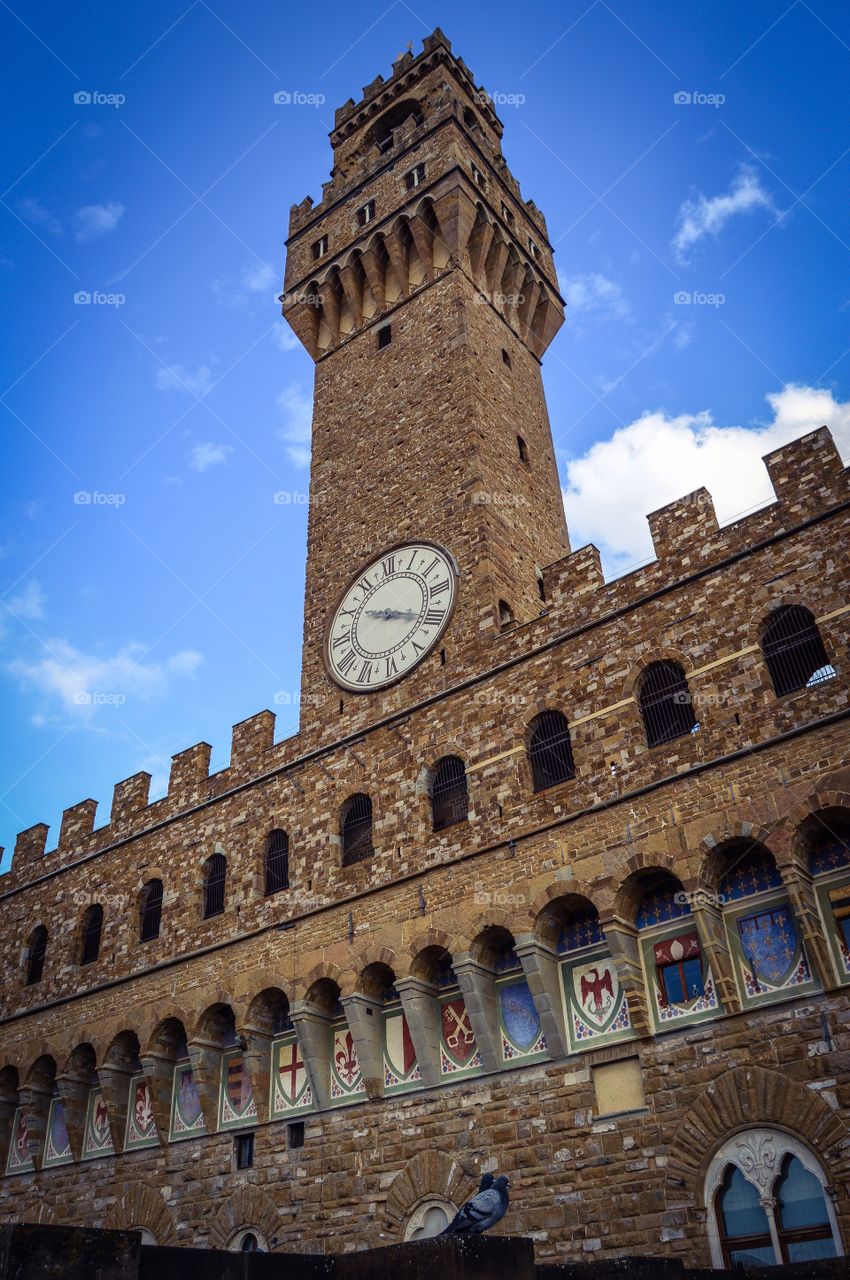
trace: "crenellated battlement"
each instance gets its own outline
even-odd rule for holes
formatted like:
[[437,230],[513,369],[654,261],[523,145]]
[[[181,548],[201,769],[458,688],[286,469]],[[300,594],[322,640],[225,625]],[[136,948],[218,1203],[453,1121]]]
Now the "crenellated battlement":
[[166,795],[152,801],[150,797],[151,773],[140,771],[114,785],[109,820],[99,828],[95,826],[98,802],[91,797],[63,810],[57,846],[47,851],[48,824],[38,823],[17,836],[12,864],[7,874],[0,879],[0,894],[153,826],[158,821],[171,818],[226,791],[276,765],[280,765],[296,754],[297,736],[274,744],[275,715],[267,709],[236,724],[232,729],[230,764],[215,774],[210,774],[211,745],[202,741],[173,755]]
[[[508,647],[522,653],[562,631],[567,616],[572,629],[602,621],[615,610],[640,605],[642,600],[823,514],[850,498],[850,472],[844,467],[828,427],[822,427],[764,456],[777,500],[731,524],[720,527],[709,492],[703,487],[648,515],[657,559],[621,578],[605,583],[599,550],[591,544],[577,550],[543,570],[548,611],[539,619],[500,638]],[[212,747],[203,741],[173,755],[167,795],[150,802],[151,775],[143,770],[115,784],[109,823],[95,829],[97,801],[87,798],[63,811],[57,848],[47,853],[48,824],[38,823],[18,834],[11,869],[1,882],[4,889],[18,886],[120,840],[222,794],[248,780],[296,761],[305,746],[298,735],[274,744],[275,714],[265,709],[232,727],[230,765],[212,776],[209,771]]]
[[[439,28],[424,40],[422,53],[405,52],[393,63],[392,76],[386,80],[380,75],[362,89],[362,97],[358,103],[353,98],[337,109],[330,139],[334,152],[334,165],[329,180],[323,184],[321,200],[317,205],[311,195],[290,207],[289,238],[294,238],[383,165],[391,164],[396,156],[441,121],[452,116],[475,134],[475,142],[496,174],[546,238],[547,234],[545,219],[533,200],[524,200],[519,184],[510,172],[501,151],[502,123],[486,90],[476,84],[472,73],[463,60],[452,54],[450,42]],[[398,120],[391,137],[378,140],[374,135],[374,123],[395,107],[402,108],[406,103],[425,114],[416,124],[414,115]],[[440,70],[451,72],[452,85],[433,74]]]
[[545,596],[553,605],[566,601],[575,615],[575,598],[588,599],[588,593],[605,591],[606,599],[598,604],[610,608],[610,597],[616,595],[618,606],[634,601],[704,568],[720,562],[819,515],[850,497],[850,473],[842,462],[829,428],[824,425],[763,457],[775,494],[775,501],[727,525],[720,526],[710,493],[702,487],[647,515],[656,559],[609,584],[604,581],[599,553],[595,546],[584,547],[543,569]]

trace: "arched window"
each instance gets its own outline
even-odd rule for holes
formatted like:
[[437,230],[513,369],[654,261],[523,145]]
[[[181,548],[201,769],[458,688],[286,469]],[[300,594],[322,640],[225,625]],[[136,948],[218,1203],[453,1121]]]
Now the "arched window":
[[467,782],[464,764],[458,756],[448,756],[441,759],[436,766],[431,789],[433,829],[439,831],[453,825],[467,820],[469,807]]
[[341,816],[342,864],[347,866],[369,858],[373,853],[372,822],[372,802],[368,795],[360,793],[350,796],[343,806]]
[[696,731],[699,727],[693,710],[691,697],[684,671],[679,664],[668,660],[651,663],[644,672],[640,683],[639,702],[649,747],[654,747]]
[[259,1251],[258,1241],[256,1235],[251,1232],[246,1232],[243,1236],[239,1246],[240,1252],[246,1253]]
[[41,981],[43,974],[48,938],[48,931],[45,926],[39,925],[32,931],[28,943],[26,963],[26,985],[32,985]]
[[795,604],[778,608],[771,613],[762,632],[762,650],[776,694],[780,696],[828,680],[836,675],[834,667],[830,664],[813,615],[807,608]]
[[100,948],[103,923],[103,909],[101,905],[96,904],[89,907],[84,915],[81,955],[81,964],[86,965],[92,963],[98,959]]
[[456,1213],[455,1205],[440,1196],[429,1196],[418,1204],[411,1214],[405,1227],[404,1236],[405,1241],[428,1239],[439,1235]]
[[536,717],[531,723],[528,752],[532,775],[532,789],[536,792],[571,779],[575,776],[570,734],[567,718],[559,712],[548,709]]
[[835,1216],[826,1192],[826,1180],[814,1156],[793,1135],[768,1129],[755,1129],[740,1133],[726,1142],[710,1163],[706,1183],[706,1203],[711,1211],[709,1225],[713,1264],[730,1268],[779,1265],[840,1256]]
[[774,1265],[775,1255],[768,1220],[757,1188],[747,1181],[739,1168],[730,1165],[717,1196],[716,1210],[718,1219],[725,1266],[746,1268],[758,1265]]
[[269,834],[267,838],[265,856],[265,895],[269,896],[289,887],[289,856],[288,835],[284,830],[274,829]]
[[156,939],[160,932],[163,897],[163,888],[162,881],[158,879],[153,879],[144,886],[141,896],[140,941],[144,942]]
[[204,863],[204,899],[203,914],[205,919],[224,912],[227,865],[226,857],[220,853],[215,853]]

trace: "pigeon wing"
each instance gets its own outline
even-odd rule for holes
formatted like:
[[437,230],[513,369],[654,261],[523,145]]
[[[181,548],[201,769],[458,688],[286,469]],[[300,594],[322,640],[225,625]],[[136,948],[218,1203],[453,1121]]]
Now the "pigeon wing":
[[499,1193],[493,1187],[483,1192],[479,1192],[467,1205],[468,1216],[474,1221],[482,1221],[500,1210],[502,1203]]

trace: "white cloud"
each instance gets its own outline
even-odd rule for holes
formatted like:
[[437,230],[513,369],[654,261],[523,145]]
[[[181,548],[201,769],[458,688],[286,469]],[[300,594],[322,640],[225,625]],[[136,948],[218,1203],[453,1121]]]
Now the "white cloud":
[[277,408],[284,416],[285,424],[279,432],[280,437],[286,444],[289,457],[297,467],[308,467],[310,459],[312,412],[312,397],[296,384],[291,384],[279,394],[276,402]]
[[772,197],[761,185],[758,173],[751,165],[741,165],[728,191],[720,195],[707,197],[700,192],[695,199],[684,201],[679,210],[678,219],[679,224],[672,245],[676,258],[683,263],[688,260],[691,248],[707,235],[718,236],[731,218],[763,209],[775,215],[780,216]]
[[125,211],[124,206],[115,200],[105,204],[96,204],[79,208],[74,215],[75,231],[75,239],[80,243],[89,242],[115,230]]
[[272,289],[279,280],[278,273],[269,264],[260,262],[245,268],[242,279],[245,288],[252,292],[263,293]]
[[200,365],[193,371],[180,364],[162,365],[156,370],[155,385],[158,390],[171,391],[184,391],[196,396],[202,396],[211,389],[213,384],[212,371],[209,365],[205,363]]
[[202,473],[212,466],[225,462],[233,450],[232,446],[205,442],[194,447],[191,452],[189,462],[190,467],[197,472]]
[[583,456],[568,463],[564,501],[575,547],[591,541],[601,549],[608,574],[615,574],[654,555],[645,515],[703,486],[711,493],[721,523],[773,497],[762,455],[824,424],[829,427],[844,458],[850,457],[850,402],[837,402],[828,390],[791,384],[766,397],[774,414],[770,422],[753,426],[716,426],[709,411],[671,416],[662,411],[648,412],[607,439],[594,444]]
[[282,351],[287,351],[292,350],[300,346],[299,340],[288,324],[282,318],[279,323],[275,325],[272,331],[272,339],[276,346]]
[[55,639],[44,644],[44,656],[34,661],[19,659],[7,664],[9,672],[47,698],[57,699],[64,710],[88,718],[100,707],[121,706],[123,700],[138,699],[147,701],[165,692],[172,677],[191,675],[202,661],[202,655],[192,650],[180,651],[163,663],[145,662],[145,645],[133,642],[110,656],[83,653],[63,639]]
[[569,276],[559,275],[560,286],[568,307],[568,319],[579,317],[603,321],[614,319],[631,322],[632,312],[619,284],[598,271]]
[[19,594],[4,602],[8,612],[23,620],[31,621],[43,618],[46,598],[40,584],[34,579],[25,584]]
[[249,310],[253,309],[257,296],[267,294],[270,303],[281,292],[282,286],[280,274],[269,264],[259,260],[244,266],[238,276],[226,275],[221,276],[212,281],[212,289],[218,301],[223,305],[231,309]]
[[52,211],[45,206],[35,197],[25,197],[18,201],[17,208],[22,217],[32,225],[40,228],[53,235],[58,235],[62,233],[63,229],[61,222]]

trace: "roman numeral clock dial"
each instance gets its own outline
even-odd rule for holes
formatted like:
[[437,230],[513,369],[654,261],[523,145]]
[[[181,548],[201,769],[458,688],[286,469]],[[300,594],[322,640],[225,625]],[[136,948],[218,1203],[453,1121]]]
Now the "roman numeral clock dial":
[[335,683],[352,692],[371,692],[401,679],[432,651],[445,630],[456,600],[458,575],[452,555],[434,543],[418,542],[395,547],[381,554],[352,580],[335,611],[325,639],[325,661]]

